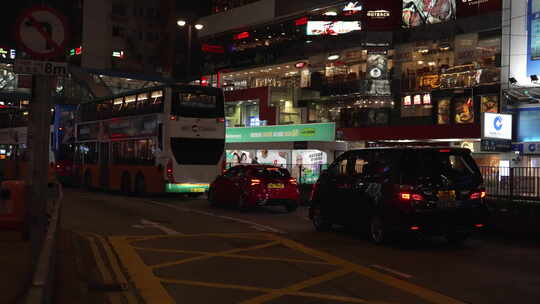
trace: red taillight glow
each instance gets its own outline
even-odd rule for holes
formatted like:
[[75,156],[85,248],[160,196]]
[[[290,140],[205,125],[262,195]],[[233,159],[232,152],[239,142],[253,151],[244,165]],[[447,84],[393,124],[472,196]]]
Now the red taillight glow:
[[475,192],[471,193],[470,198],[471,200],[475,200],[485,198],[486,196],[486,191],[482,191],[480,192]]
[[62,168],[61,167],[61,165],[57,164],[56,167],[58,169]]
[[407,201],[411,199],[411,194],[409,193],[400,193],[400,196],[401,200],[405,200]]
[[295,178],[291,178],[290,180],[289,178],[289,183],[295,185],[297,185],[297,180]]
[[424,197],[422,195],[418,194],[412,194],[412,200],[417,201],[423,201],[424,199]]
[[177,120],[177,116],[171,115],[170,118],[170,120],[175,121]]
[[482,228],[485,226],[482,224],[476,224],[475,227],[478,228]]
[[442,149],[438,151],[442,153],[448,153],[452,151],[449,149]]
[[166,169],[167,176],[170,181],[174,181],[173,168],[173,164],[171,159],[170,158],[167,164]]
[[415,231],[420,230],[420,227],[416,226],[411,226],[410,229],[411,230]]
[[224,123],[225,122],[225,118],[218,118],[215,120],[219,123]]
[[261,182],[261,180],[259,179],[251,179],[251,186],[259,185]]

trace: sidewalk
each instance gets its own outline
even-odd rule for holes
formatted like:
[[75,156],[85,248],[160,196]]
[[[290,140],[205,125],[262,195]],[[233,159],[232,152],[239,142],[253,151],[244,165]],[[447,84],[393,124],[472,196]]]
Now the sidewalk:
[[0,303],[14,303],[22,297],[30,284],[32,272],[30,241],[21,241],[20,233],[8,231],[0,231],[0,284],[2,291],[0,294]]

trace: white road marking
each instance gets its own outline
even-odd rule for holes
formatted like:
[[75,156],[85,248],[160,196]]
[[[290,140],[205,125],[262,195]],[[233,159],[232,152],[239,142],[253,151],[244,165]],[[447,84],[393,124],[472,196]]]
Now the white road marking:
[[249,225],[253,228],[260,231],[264,231],[282,234],[286,234],[286,232],[280,230],[269,226],[259,224],[251,221],[238,218],[231,217],[198,210],[186,208],[175,206],[168,204],[155,201],[144,201],[150,203],[164,207],[171,208],[179,211],[186,212],[190,212],[194,213],[208,216],[218,218],[229,220]]
[[147,227],[154,228],[160,230],[166,234],[171,235],[176,235],[180,234],[180,233],[174,230],[168,228],[158,223],[157,223],[143,219],[142,218],[141,223],[142,225]]
[[397,271],[390,268],[375,264],[371,264],[370,267],[382,270],[396,275],[408,279],[412,278],[413,276],[408,274]]

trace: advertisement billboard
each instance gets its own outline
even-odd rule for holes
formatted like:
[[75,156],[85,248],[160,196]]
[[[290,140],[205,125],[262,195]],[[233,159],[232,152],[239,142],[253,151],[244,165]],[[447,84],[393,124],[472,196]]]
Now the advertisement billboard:
[[403,0],[403,5],[402,16],[404,27],[414,27],[426,24],[433,24],[452,20],[456,18],[456,0]]
[[488,139],[493,139],[512,140],[512,115],[508,114],[488,113],[483,113],[482,126],[482,137]]
[[306,141],[335,141],[335,123],[316,123],[314,124],[288,125],[283,125],[256,127],[250,127],[226,128],[226,143],[232,143],[259,142],[283,142]]
[[308,21],[307,26],[307,35],[315,36],[322,35],[340,35],[345,34],[356,31],[360,31],[362,29],[360,21]]
[[527,75],[540,74],[540,0],[529,0],[528,3],[527,24],[528,22],[527,49]]

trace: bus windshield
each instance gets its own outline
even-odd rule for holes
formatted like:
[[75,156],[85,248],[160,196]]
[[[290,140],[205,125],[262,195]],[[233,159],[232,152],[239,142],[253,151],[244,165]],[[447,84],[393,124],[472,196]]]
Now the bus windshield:
[[198,91],[194,92],[174,92],[172,99],[172,107],[171,114],[184,117],[203,118],[218,118],[223,116],[223,97],[219,94],[211,94],[214,92],[205,92]]

